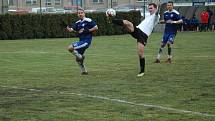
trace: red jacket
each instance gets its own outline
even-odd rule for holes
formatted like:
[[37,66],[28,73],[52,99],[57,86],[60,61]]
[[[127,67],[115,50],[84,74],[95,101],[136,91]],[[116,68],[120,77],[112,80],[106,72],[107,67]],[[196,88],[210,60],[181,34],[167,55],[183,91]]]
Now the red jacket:
[[208,22],[209,16],[208,12],[204,11],[201,13],[200,19],[201,17],[201,23],[207,24]]

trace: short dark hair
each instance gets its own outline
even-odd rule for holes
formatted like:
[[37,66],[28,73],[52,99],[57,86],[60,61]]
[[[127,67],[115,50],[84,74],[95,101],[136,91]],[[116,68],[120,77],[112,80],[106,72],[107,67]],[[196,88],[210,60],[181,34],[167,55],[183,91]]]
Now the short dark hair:
[[150,3],[149,6],[151,6],[151,5],[155,8],[157,8],[157,5],[154,3]]
[[84,9],[80,8],[79,7],[78,11],[81,11],[85,12]]
[[173,6],[173,1],[168,1],[169,4],[170,2]]

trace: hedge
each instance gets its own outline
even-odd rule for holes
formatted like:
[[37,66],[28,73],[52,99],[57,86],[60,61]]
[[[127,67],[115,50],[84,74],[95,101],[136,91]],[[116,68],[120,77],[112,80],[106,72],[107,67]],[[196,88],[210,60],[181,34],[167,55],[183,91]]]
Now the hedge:
[[[20,39],[51,38],[62,38],[75,37],[77,33],[70,33],[66,31],[65,30],[65,25],[72,25],[72,23],[75,23],[78,19],[76,14],[4,14],[0,15],[0,40],[13,39]],[[97,36],[104,35],[109,35],[124,34],[127,32],[121,27],[117,26],[113,26],[113,24],[106,22],[108,21],[104,13],[87,13],[86,16],[95,20],[99,28],[99,30],[95,33],[93,33]],[[117,13],[117,17],[126,19],[134,23],[134,24],[138,24],[140,21],[141,17],[139,12],[135,11],[130,11],[132,12],[122,13]]]

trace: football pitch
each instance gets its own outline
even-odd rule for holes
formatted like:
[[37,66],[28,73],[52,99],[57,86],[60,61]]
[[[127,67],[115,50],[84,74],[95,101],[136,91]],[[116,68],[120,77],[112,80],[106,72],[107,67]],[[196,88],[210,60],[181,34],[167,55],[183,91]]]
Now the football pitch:
[[77,41],[77,38],[55,39],[23,40],[0,40],[0,121],[214,121],[215,117],[215,32],[184,32],[178,34],[175,40],[175,44],[173,50],[173,63],[169,64],[165,63],[167,52],[165,48],[160,64],[153,63],[156,57],[160,44],[162,33],[153,33],[148,40],[148,43],[145,49],[146,65],[146,74],[142,77],[135,77],[139,71],[139,65],[136,47],[136,41],[129,35],[107,36],[101,36],[95,37],[91,46],[86,52],[86,66],[90,75],[81,75],[80,70],[73,57],[67,50],[68,45],[72,42]]

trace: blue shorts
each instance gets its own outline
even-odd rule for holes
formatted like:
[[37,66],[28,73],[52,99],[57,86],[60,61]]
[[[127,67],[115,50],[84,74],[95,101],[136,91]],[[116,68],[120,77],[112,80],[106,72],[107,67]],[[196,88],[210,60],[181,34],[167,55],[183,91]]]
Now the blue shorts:
[[167,42],[171,43],[172,45],[174,43],[174,39],[176,35],[176,34],[171,33],[173,34],[165,33],[164,33],[162,42],[165,46]]
[[79,42],[75,42],[71,44],[73,46],[74,50],[77,50],[79,54],[83,55],[85,51],[90,45],[91,44],[85,41],[77,41]]

